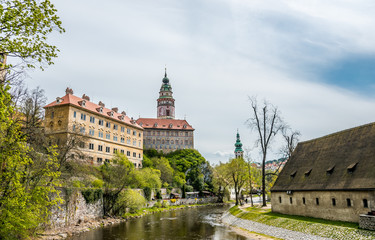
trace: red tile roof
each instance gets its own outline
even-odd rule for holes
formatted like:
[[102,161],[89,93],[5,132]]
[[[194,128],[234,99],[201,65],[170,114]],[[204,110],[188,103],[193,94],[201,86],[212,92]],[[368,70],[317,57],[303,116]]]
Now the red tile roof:
[[[60,98],[60,102],[54,101],[51,103],[45,106],[44,108],[48,108],[63,105],[67,105],[69,104],[74,106],[96,114],[105,117],[122,122],[126,123],[126,124],[134,126],[134,127],[142,129],[142,127],[134,121],[127,116],[120,113],[114,112],[113,110],[103,107],[102,112],[97,111],[101,108],[101,106],[92,102],[83,99],[78,97],[71,94],[68,94]],[[85,101],[85,106],[82,106],[82,101]],[[113,116],[111,116],[111,112],[113,112]]]
[[194,129],[186,120],[172,119],[166,119],[146,118],[139,118],[136,122],[145,129],[151,129],[149,128],[158,129],[171,129],[190,130],[194,130]]

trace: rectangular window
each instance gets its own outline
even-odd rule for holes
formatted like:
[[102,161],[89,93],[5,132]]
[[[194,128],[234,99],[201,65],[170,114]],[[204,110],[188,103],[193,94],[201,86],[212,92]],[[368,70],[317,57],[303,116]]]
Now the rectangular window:
[[290,204],[294,203],[293,202],[292,197],[290,197]]
[[127,142],[127,144],[130,144],[131,141],[128,137]]
[[110,122],[106,122],[106,127],[109,128],[111,127],[111,123]]
[[133,140],[133,145],[136,146],[136,142],[137,141]]
[[352,206],[351,199],[347,198],[346,200],[347,202],[347,206],[350,207]]
[[134,151],[133,153],[133,157],[136,157],[136,153]]
[[368,208],[368,200],[367,199],[363,199],[363,206],[364,208]]
[[124,150],[122,149],[120,150],[121,154],[124,154]]
[[332,198],[332,205],[335,206],[336,206],[336,199],[334,198]]
[[90,117],[90,123],[95,123],[95,117],[91,116]]
[[79,147],[81,148],[85,148],[85,143],[83,142],[79,142]]
[[101,131],[99,131],[98,136],[101,138],[103,138],[103,132]]
[[99,163],[102,163],[103,159],[102,161],[102,158],[97,158],[97,162]]
[[113,148],[113,153],[117,153],[118,152],[117,148]]
[[102,145],[98,145],[98,151],[103,151],[103,146]]
[[136,136],[136,131],[133,131],[133,135]]
[[94,130],[93,129],[89,129],[89,134],[90,136],[94,136]]
[[106,139],[110,140],[110,133],[106,133]]
[[81,113],[81,120],[84,120],[85,122],[86,118],[86,114]]
[[114,130],[118,130],[118,125],[116,124],[114,124],[113,127]]
[[141,137],[141,133],[140,132],[138,136]]
[[107,163],[110,163],[110,160],[109,159],[105,159],[106,164]]
[[73,112],[73,117],[76,118],[76,111]]
[[109,153],[110,151],[110,147],[106,147],[106,152]]
[[98,122],[99,125],[103,126],[104,122],[103,120],[99,119]]
[[306,204],[305,197],[303,197],[302,199],[304,206]]
[[319,198],[316,198],[316,205],[319,205]]
[[121,137],[121,143],[124,143],[125,142],[125,138]]
[[89,143],[89,149],[92,150],[94,149],[94,144],[93,143]]
[[131,132],[131,130],[129,129],[127,129],[127,133],[130,134]]
[[121,132],[125,132],[125,127],[122,126],[121,128]]
[[51,115],[51,119],[55,118],[54,117],[54,112],[52,110]]
[[141,154],[139,152],[138,157],[141,158]]
[[84,134],[85,132],[85,127],[81,127],[80,129],[80,133]]
[[130,151],[127,151],[127,156],[130,156]]
[[76,125],[73,125],[72,128],[74,132],[76,129]]
[[141,141],[139,141],[139,147],[141,147]]
[[116,141],[118,141],[118,137],[117,136],[113,136],[113,140]]

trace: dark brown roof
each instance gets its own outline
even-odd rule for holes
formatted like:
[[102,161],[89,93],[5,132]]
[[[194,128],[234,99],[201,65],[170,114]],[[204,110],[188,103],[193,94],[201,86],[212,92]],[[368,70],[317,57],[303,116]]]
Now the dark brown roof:
[[167,119],[147,118],[139,118],[136,122],[145,129],[165,129],[184,130],[194,130],[194,129],[186,120],[172,119]]
[[356,190],[375,189],[375,123],[369,124],[346,130],[298,144],[290,159],[283,168],[271,191],[316,190]]

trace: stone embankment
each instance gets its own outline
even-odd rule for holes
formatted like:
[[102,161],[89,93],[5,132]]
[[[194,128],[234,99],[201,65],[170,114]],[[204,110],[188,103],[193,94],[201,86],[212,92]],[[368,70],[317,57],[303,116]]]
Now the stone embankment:
[[299,239],[310,240],[326,240],[330,238],[325,238],[318,236],[303,233],[289,230],[268,225],[244,219],[238,218],[234,216],[228,212],[228,213],[224,214],[222,218],[222,222],[230,226],[235,227],[262,234],[282,239],[291,240]]

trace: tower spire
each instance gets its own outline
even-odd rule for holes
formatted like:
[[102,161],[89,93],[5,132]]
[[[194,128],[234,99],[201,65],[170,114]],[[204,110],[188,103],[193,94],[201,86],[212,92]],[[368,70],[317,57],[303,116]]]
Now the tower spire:
[[240,135],[238,130],[237,128],[236,143],[234,144],[235,148],[235,152],[234,150],[235,156],[237,158],[243,158],[243,154],[242,145],[240,138]]
[[165,65],[165,76],[164,76],[166,79],[167,75],[167,67]]
[[175,99],[173,98],[173,94],[171,85],[167,76],[167,70],[165,66],[165,74],[163,79],[162,80],[162,85],[159,92],[159,97],[157,100],[157,117],[160,119],[174,119],[175,115],[175,107],[174,103]]

